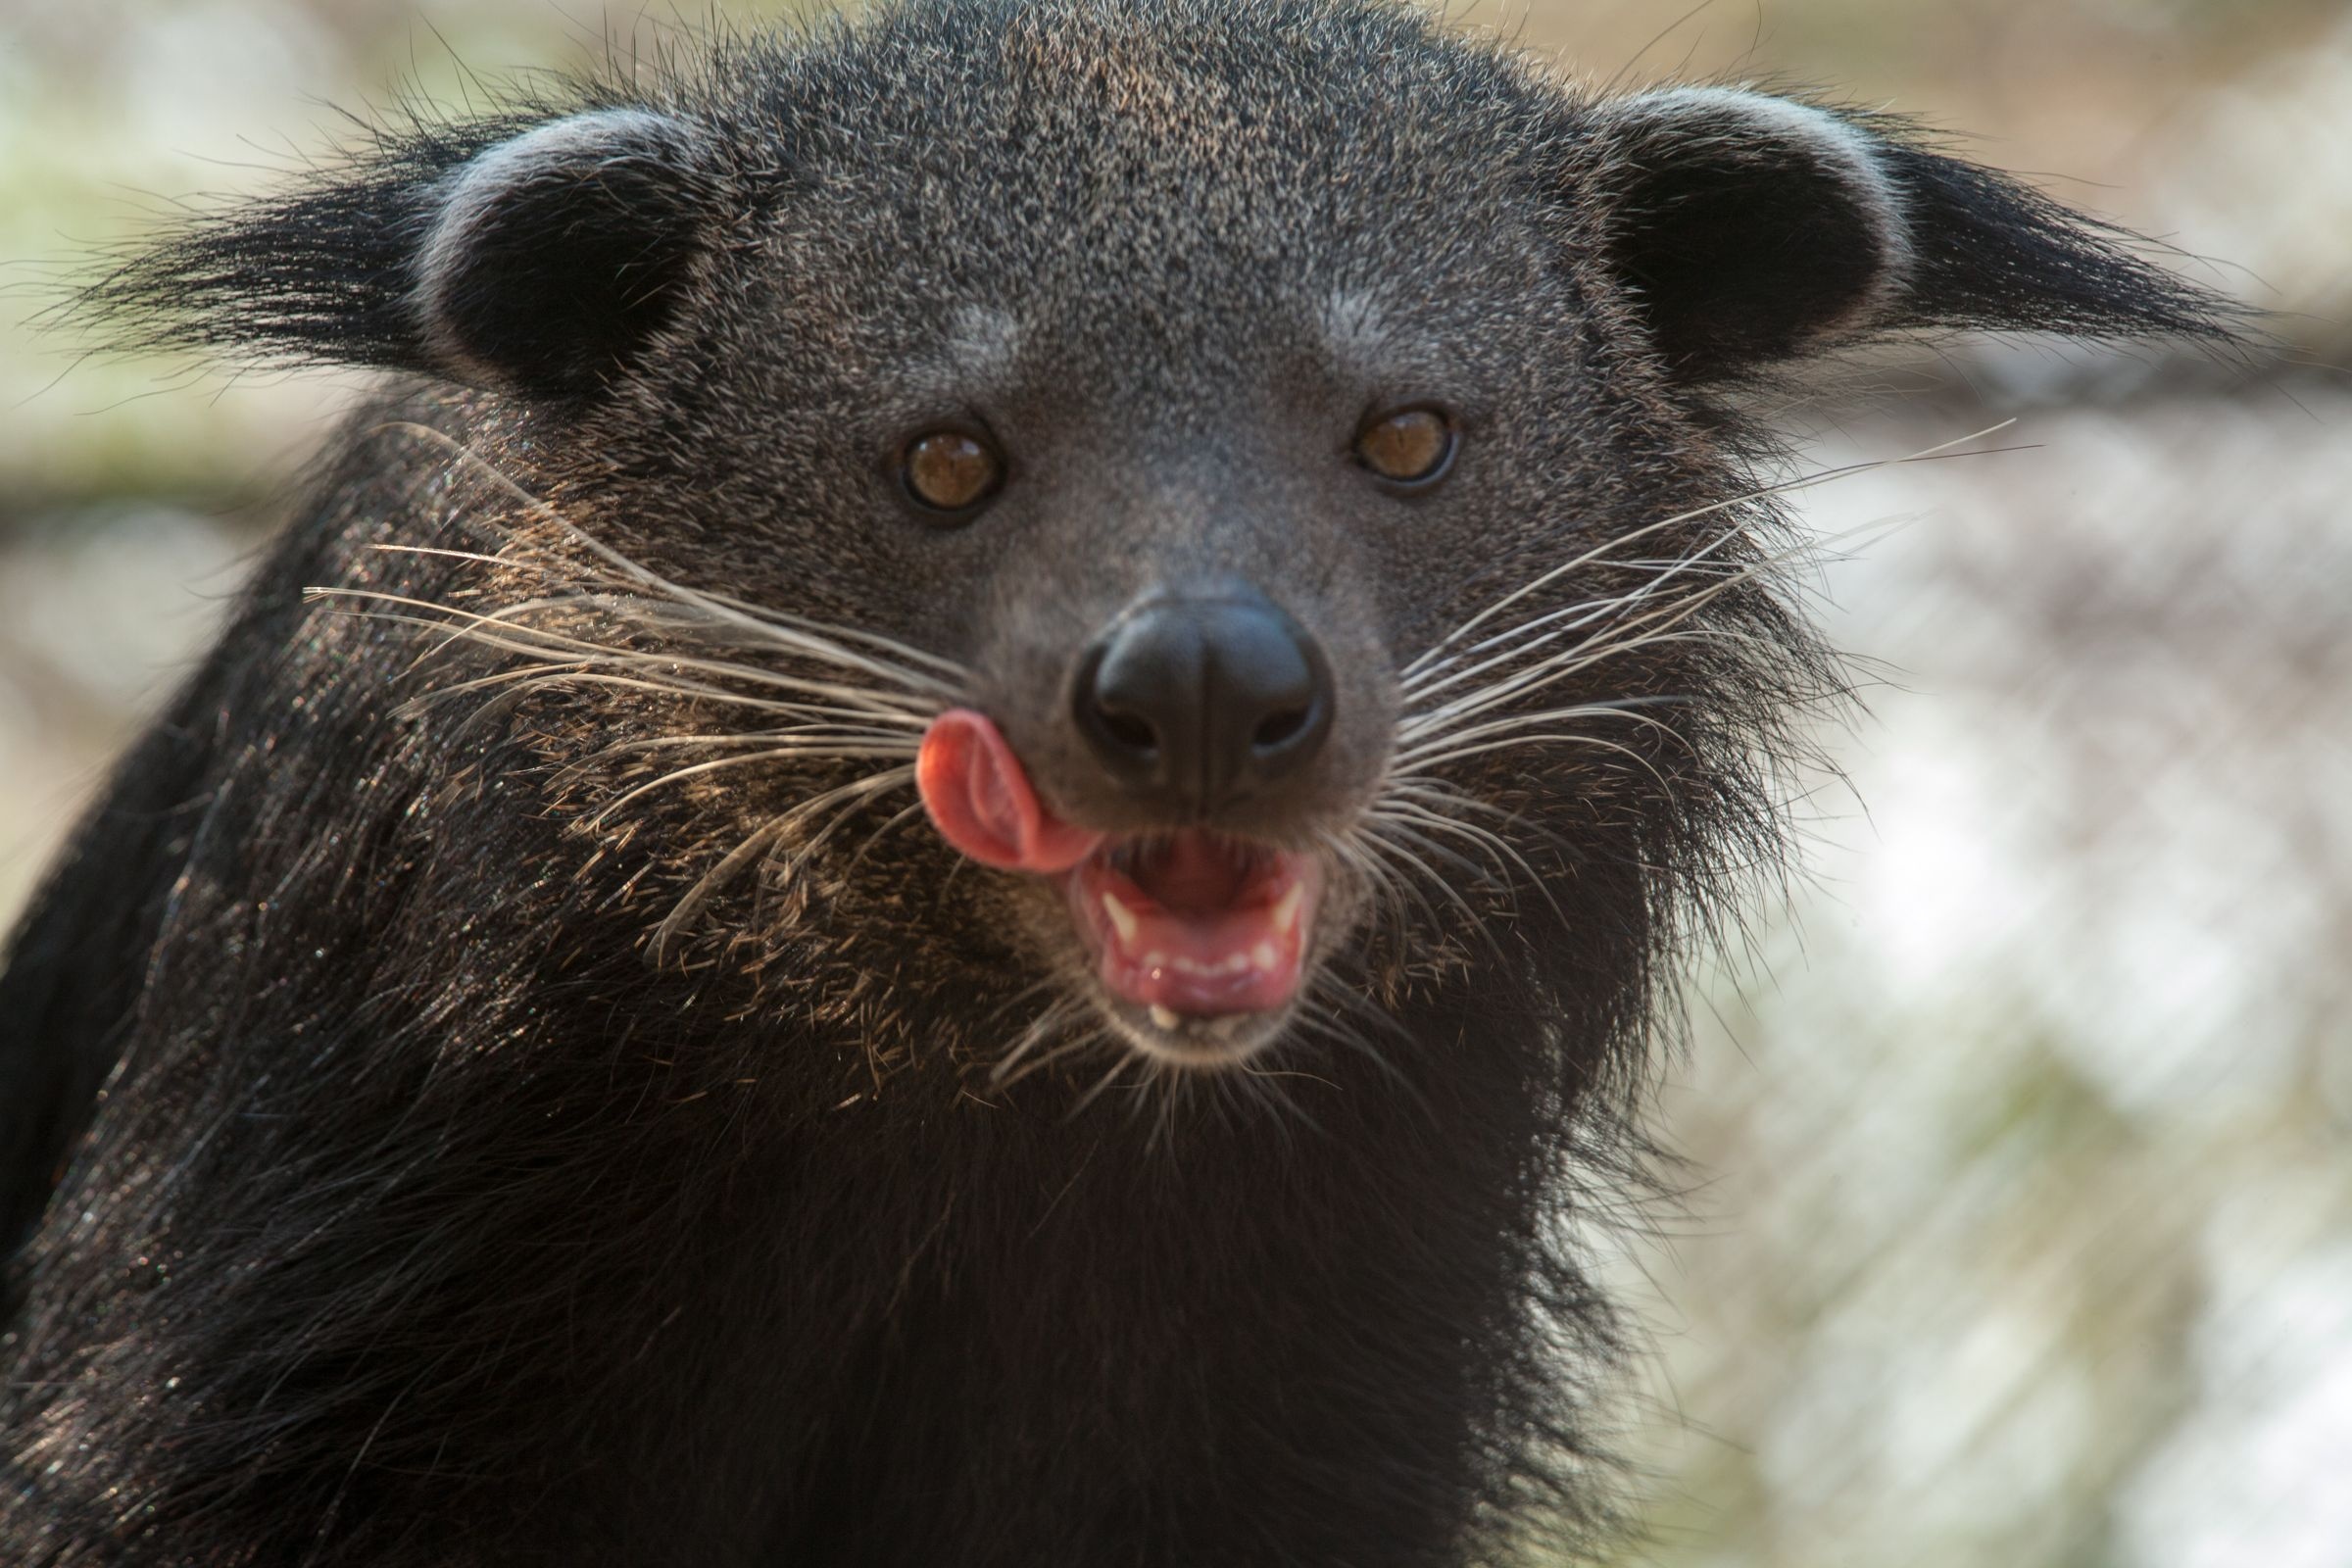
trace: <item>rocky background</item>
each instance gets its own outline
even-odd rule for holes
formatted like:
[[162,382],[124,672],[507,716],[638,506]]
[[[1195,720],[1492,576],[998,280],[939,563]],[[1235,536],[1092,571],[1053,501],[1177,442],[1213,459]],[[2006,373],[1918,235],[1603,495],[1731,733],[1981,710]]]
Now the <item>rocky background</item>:
[[[1517,0],[1456,11],[1595,78],[1718,77],[1818,87],[1978,134],[1967,148],[2181,250],[2183,268],[2268,312],[2282,353],[2250,366],[1983,343],[1882,363],[1788,412],[1816,466],[1899,456],[2015,417],[2000,454],[1874,471],[1813,491],[1823,612],[1865,669],[1867,710],[1831,744],[1847,779],[1811,797],[1808,876],[1694,992],[1695,1038],[1659,1088],[1658,1121],[1688,1160],[1682,1198],[1593,1231],[1649,1337],[1648,1354],[1609,1408],[1643,1529],[1613,1560],[1686,1568],[2001,1564],[2079,1568],[2343,1568],[2352,1553],[2352,8],[2273,0]],[[645,24],[539,0],[0,0],[0,924],[18,907],[111,756],[190,660],[270,526],[272,502],[352,390],[332,377],[228,377],[176,364],[88,360],[26,322],[88,246],[122,240],[183,198],[265,186],[396,87],[459,99],[513,69],[579,62]]]

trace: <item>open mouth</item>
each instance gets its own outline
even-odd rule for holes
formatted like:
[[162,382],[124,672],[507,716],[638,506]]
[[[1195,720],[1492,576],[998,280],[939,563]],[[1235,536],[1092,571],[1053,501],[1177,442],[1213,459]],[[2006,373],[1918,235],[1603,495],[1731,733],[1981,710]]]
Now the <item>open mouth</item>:
[[1076,923],[1098,959],[1098,977],[1113,996],[1143,1008],[1158,1028],[1175,1031],[1187,1020],[1271,1012],[1287,1007],[1299,989],[1311,918],[1320,891],[1320,874],[1310,858],[1188,828],[1171,834],[1104,842],[1065,875],[1065,890]]
[[917,763],[918,786],[932,820],[953,847],[985,864],[1057,882],[1099,980],[1135,1039],[1173,1057],[1232,1056],[1261,1042],[1271,1028],[1250,1028],[1252,1019],[1268,1024],[1286,1012],[1300,991],[1324,882],[1313,857],[1194,827],[1114,836],[1062,822],[1039,802],[1019,761],[992,721],[965,709],[942,714],[927,732]]

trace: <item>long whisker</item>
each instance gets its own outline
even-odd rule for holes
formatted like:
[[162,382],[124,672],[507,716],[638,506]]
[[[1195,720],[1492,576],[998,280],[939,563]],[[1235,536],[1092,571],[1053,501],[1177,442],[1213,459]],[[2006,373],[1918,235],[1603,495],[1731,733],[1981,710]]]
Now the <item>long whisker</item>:
[[1511,837],[1531,837],[1550,845],[1572,860],[1576,855],[1568,840],[1550,826],[1453,787],[1442,778],[1423,776],[1401,778],[1393,774],[1383,784],[1380,798],[1418,802],[1432,809],[1459,818],[1464,813],[1474,813],[1496,822],[1495,832]]
[[[832,807],[823,826],[783,862],[783,873],[788,877],[799,876],[817,854],[856,814],[864,802],[872,796],[913,783],[915,770],[910,765],[886,771],[829,793],[841,795],[841,801]],[[826,800],[823,795],[800,808],[811,818],[821,814],[814,808]]]
[[1936,459],[1957,448],[1999,432],[2018,422],[2013,418],[1897,459],[1878,460],[1842,466],[1749,490],[1743,494],[1687,511],[1616,537],[1575,559],[1551,568],[1489,605],[1447,633],[1405,666],[1401,676],[1408,681],[1445,650],[1520,600],[1599,560],[1622,545],[1667,528],[1776,495],[1793,494],[1858,473]]
[[1467,868],[1477,875],[1477,866],[1454,852],[1432,841],[1418,831],[1394,819],[1366,815],[1358,827],[1364,843],[1377,846],[1412,871],[1417,871],[1425,884],[1451,902],[1479,934],[1493,941],[1485,916],[1421,856],[1424,852]]
[[737,734],[687,734],[663,736],[612,743],[572,765],[584,767],[593,764],[660,751],[682,749],[725,749],[762,747],[787,739],[860,741],[895,747],[898,754],[912,758],[918,750],[915,737],[880,730],[831,724],[809,724]]
[[[1491,701],[1483,701],[1445,715],[1455,724],[1503,705],[1512,699],[1526,697],[1615,660],[1652,648],[1685,644],[1704,645],[1729,650],[1745,649],[1767,654],[1775,647],[1768,639],[1721,628],[1686,630],[1662,630],[1608,643],[1579,657],[1534,667],[1525,679],[1495,693]],[[1448,724],[1433,722],[1416,725],[1409,739],[1417,745],[1445,741],[1448,732]]]
[[[1218,1080],[1215,1088],[1247,1098],[1252,1104],[1263,1109],[1288,1137],[1290,1130],[1286,1122],[1295,1122],[1309,1134],[1324,1135],[1324,1124],[1310,1113],[1286,1087],[1289,1081],[1308,1080],[1329,1085],[1329,1080],[1301,1072],[1272,1070],[1246,1065]],[[1162,1111],[1159,1133],[1173,1137],[1174,1087],[1183,1082],[1170,1074],[1171,1092],[1160,1096]],[[1155,1145],[1166,1139],[1155,1135]]]
[[[1081,1020],[1086,1013],[1086,1004],[1077,998],[1064,996],[1041,1011],[990,1072],[990,1081],[1000,1087],[1006,1087],[1028,1074],[1019,1068],[1023,1058],[1036,1049]],[[1054,1058],[1050,1052],[1047,1056],[1032,1064],[1031,1070]]]
[[[387,421],[391,425],[436,443],[478,467],[493,483],[628,578],[673,602],[701,610],[722,624],[797,653],[890,679],[911,689],[953,696],[969,673],[939,656],[921,653],[871,632],[843,630],[771,609],[755,610],[742,602],[708,594],[663,577],[580,528],[554,506],[531,493],[467,444],[428,425],[408,421]],[[843,645],[843,638],[871,645],[881,644],[916,657],[954,679],[907,669],[891,662],[861,655]]]
[[924,811],[925,808],[920,799],[895,813],[869,834],[845,864],[845,874],[856,869],[882,840],[904,823]]
[[[1714,551],[1742,536],[1744,529],[1733,528],[1718,534],[1702,548],[1656,569],[1648,580],[1625,594],[1606,599],[1583,601],[1544,613],[1491,636],[1444,662],[1404,681],[1413,702],[1425,703],[1432,695],[1524,656],[1528,652],[1656,596],[1663,586],[1686,573],[1700,573],[1723,564],[1706,560]],[[1501,650],[1479,662],[1441,675],[1441,669],[1494,648]],[[1536,636],[1529,635],[1547,625],[1551,628]]]
[[924,664],[949,677],[952,684],[957,687],[969,681],[970,669],[956,661],[894,638],[864,628],[846,628],[816,621],[714,592],[705,592],[704,598],[757,618],[771,618],[794,625],[801,629],[880,649],[909,662]]
[[1122,1054],[1112,1063],[1109,1069],[1083,1095],[1073,1103],[1065,1114],[1065,1121],[1074,1121],[1098,1099],[1133,1064],[1133,1058]]
[[[631,577],[580,578],[564,594],[508,607],[499,613],[589,604],[628,620],[650,620],[668,630],[708,630],[710,605],[735,612],[724,619],[731,628],[748,619],[761,630],[862,644],[934,668],[957,685],[969,678],[967,669],[953,660],[873,631],[829,624],[722,594],[690,589],[657,578],[640,567]],[[368,547],[373,552],[468,561],[514,570],[546,569],[536,563],[497,554],[400,544],[377,544]],[[658,583],[662,594],[685,594],[686,599],[649,599],[645,607],[619,608],[613,589],[637,595]],[[879,662],[869,662],[850,655],[856,668],[903,680],[909,674]],[[701,618],[661,617],[665,609],[690,609]],[[794,652],[808,652],[796,641]]]
[[[1422,705],[1438,692],[1494,669],[1505,667],[1597,620],[1611,623],[1574,647],[1545,657],[1547,661],[1563,661],[1657,620],[1686,606],[1703,605],[1727,590],[1774,573],[1790,562],[1820,555],[1829,547],[1892,524],[1872,524],[1824,540],[1810,541],[1751,562],[1708,562],[1703,555],[1737,535],[1723,534],[1701,550],[1679,561],[1657,566],[1653,579],[1635,590],[1612,598],[1579,602],[1537,616],[1482,641],[1475,650],[1500,649],[1478,663],[1461,668],[1408,694],[1411,702]],[[1611,612],[1624,612],[1656,597],[1663,584],[1686,572],[1709,580],[1659,602],[1647,613],[1627,618]],[[1479,703],[1494,689],[1487,687],[1429,711],[1433,714]],[[1541,635],[1528,635],[1549,624]]]
[[1544,724],[1581,718],[1616,719],[1651,728],[1676,741],[1684,738],[1673,726],[1640,710],[1643,707],[1679,705],[1689,700],[1659,697],[1617,700],[1516,712],[1461,727],[1446,728],[1397,750],[1393,772],[1402,774],[1417,770],[1413,765],[1425,758],[1443,753],[1450,746]]
[[1546,882],[1519,850],[1499,834],[1411,800],[1390,798],[1375,808],[1375,812],[1403,817],[1430,830],[1455,837],[1481,848],[1493,858],[1497,878],[1508,885],[1510,868],[1515,865],[1550,907],[1556,917],[1566,920]]
[[[969,670],[955,661],[870,630],[833,626],[715,592],[696,591],[700,597],[756,620],[776,621],[791,628],[874,647],[906,661],[926,664],[958,682],[968,679]],[[527,569],[533,564],[503,555],[439,547],[381,543],[368,547],[380,553],[467,561],[510,569]],[[605,597],[584,594],[534,602],[534,608],[563,605],[577,599]],[[644,587],[642,580],[626,578],[592,579],[618,588]],[[485,462],[469,451],[463,454]]]
[[383,591],[328,587],[306,590],[309,597],[347,599],[398,606],[421,614],[369,612],[375,618],[452,630],[452,640],[471,640],[505,652],[545,659],[553,652],[567,656],[561,662],[626,665],[645,662],[699,671],[873,708],[877,711],[927,712],[938,706],[929,700],[855,686],[808,680],[760,667],[676,655],[619,651],[580,638],[504,620],[500,616]]
[[996,1087],[1005,1089],[1047,1071],[1059,1063],[1083,1056],[1099,1048],[1108,1047],[1115,1052],[1126,1053],[1126,1047],[1106,1023],[1080,1029],[1088,1021],[1081,1013],[1070,1018],[1065,1027],[1072,1031],[1047,1049],[1037,1052],[1016,1071],[1008,1075]]
[[1619,755],[1634,762],[1669,795],[1675,793],[1674,786],[1651,760],[1630,747],[1603,738],[1576,732],[1557,732],[1536,737],[1513,737],[1456,749],[1430,760],[1422,765],[1430,768],[1493,752],[1530,744],[1537,738],[1550,744],[1578,746]]
[[[1478,712],[1571,676],[1603,660],[1657,643],[1659,634],[1683,624],[1715,600],[1747,582],[1776,571],[1789,560],[1819,551],[1824,545],[1882,531],[1886,524],[1876,523],[1850,530],[1828,541],[1796,547],[1742,565],[1737,572],[1662,601],[1647,612],[1619,622],[1468,695],[1406,718],[1399,725],[1400,733],[1415,735]],[[1738,639],[1741,633],[1717,627],[1704,634],[1711,639]],[[1544,645],[1559,633],[1553,632],[1531,640],[1530,647]],[[1510,654],[1488,661],[1489,665],[1510,662]]]
[[904,725],[908,731],[919,732],[926,722],[913,715],[760,698],[697,682],[592,673],[597,666],[617,661],[577,662],[533,665],[447,684],[410,699],[404,710],[472,692],[508,686],[526,693],[543,685],[550,688],[583,685],[597,685],[681,698],[757,712],[832,721],[853,719],[875,725]]
[[1406,945],[1408,911],[1416,907],[1433,926],[1440,923],[1436,908],[1413,879],[1384,859],[1383,846],[1354,837],[1326,831],[1318,834],[1319,841],[1338,859],[1354,871],[1389,916],[1391,935],[1400,952]]
[[653,780],[631,788],[598,808],[584,819],[590,826],[602,826],[617,811],[641,798],[686,780],[723,770],[794,758],[819,757],[827,759],[858,760],[906,757],[906,751],[899,747],[841,747],[812,743],[806,745],[783,744],[749,754],[711,760],[672,770]]

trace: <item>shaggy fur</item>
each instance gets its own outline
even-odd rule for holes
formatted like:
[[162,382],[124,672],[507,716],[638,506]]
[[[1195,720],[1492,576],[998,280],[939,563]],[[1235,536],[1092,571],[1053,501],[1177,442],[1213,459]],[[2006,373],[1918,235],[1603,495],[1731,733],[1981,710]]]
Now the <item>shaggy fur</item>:
[[[1733,393],[1800,357],[1885,331],[1962,326],[2217,334],[2223,309],[2015,183],[1943,158],[1897,122],[1719,91],[1602,101],[1378,0],[911,0],[857,25],[753,40],[468,122],[403,122],[312,182],[175,233],[88,293],[119,338],[400,372],[342,436],[209,660],[127,759],[19,931],[0,989],[1,1559],[20,1567],[893,1563],[1436,1566],[1555,1550],[1599,1512],[1573,1412],[1610,1327],[1559,1241],[1558,1205],[1626,1162],[1628,1103],[1681,966],[1783,846],[1778,769],[1835,671],[1775,582],[1788,546]],[[1063,910],[1037,883],[959,861],[911,809],[907,763],[926,718],[956,703],[990,711],[1065,811],[1118,827],[1065,723],[1070,663],[1102,620],[1154,583],[1229,575],[1257,584],[1323,641],[1341,682],[1330,753],[1294,796],[1219,824],[1324,855],[1333,886],[1310,995],[1264,1052],[1223,1074],[1176,1074],[1128,1052],[1092,1004]],[[984,423],[1014,464],[999,504],[955,530],[910,514],[889,473],[910,432]],[[1347,455],[1368,411],[1447,406],[1463,437],[1453,474],[1424,495],[1382,490]]]

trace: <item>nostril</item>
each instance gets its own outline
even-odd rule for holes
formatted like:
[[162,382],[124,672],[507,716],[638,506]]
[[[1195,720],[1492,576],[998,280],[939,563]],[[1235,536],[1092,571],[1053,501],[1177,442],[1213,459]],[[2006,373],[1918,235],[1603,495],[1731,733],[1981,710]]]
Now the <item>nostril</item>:
[[1102,707],[1098,711],[1098,722],[1104,733],[1121,747],[1142,757],[1149,757],[1156,753],[1158,746],[1158,733],[1151,722],[1139,716]]
[[1154,710],[1154,692],[1148,662],[1139,662],[1131,648],[1124,653],[1116,636],[1092,651],[1079,672],[1074,695],[1074,710],[1080,730],[1097,756],[1120,775],[1136,777],[1159,767],[1168,739],[1163,714]]
[[1262,753],[1278,750],[1300,736],[1306,729],[1312,714],[1311,706],[1301,706],[1275,712],[1263,719],[1251,733],[1252,748]]

